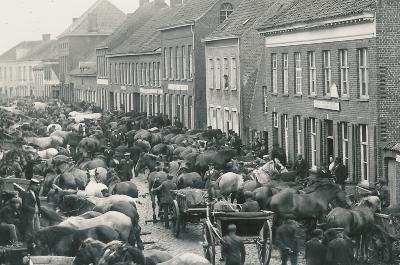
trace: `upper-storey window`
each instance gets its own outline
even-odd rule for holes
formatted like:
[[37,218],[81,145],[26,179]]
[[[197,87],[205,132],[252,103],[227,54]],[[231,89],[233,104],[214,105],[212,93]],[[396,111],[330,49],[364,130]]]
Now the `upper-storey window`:
[[221,5],[220,12],[220,23],[224,22],[229,16],[233,11],[233,5],[229,3],[225,3]]
[[297,94],[301,94],[302,92],[302,72],[301,59],[301,55],[299,52],[295,52],[294,54],[295,60],[295,93]]
[[330,96],[331,90],[330,92],[331,84],[331,56],[330,51],[323,51],[323,69],[324,85],[324,89],[325,95]]
[[271,65],[272,71],[271,76],[272,74],[271,79],[272,93],[277,93],[277,55],[275,54],[271,54]]
[[360,97],[368,97],[368,52],[367,48],[363,48],[358,50],[358,54],[359,74],[359,83],[360,93]]

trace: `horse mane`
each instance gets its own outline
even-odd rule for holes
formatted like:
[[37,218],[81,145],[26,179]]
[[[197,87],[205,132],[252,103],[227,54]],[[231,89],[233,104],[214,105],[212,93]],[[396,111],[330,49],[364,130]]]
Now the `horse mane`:
[[[304,189],[305,194],[309,194],[315,192],[323,190],[339,189],[339,186],[337,184],[328,182],[329,183],[318,183],[313,187],[314,184],[311,185]],[[308,188],[310,189],[307,189]]]

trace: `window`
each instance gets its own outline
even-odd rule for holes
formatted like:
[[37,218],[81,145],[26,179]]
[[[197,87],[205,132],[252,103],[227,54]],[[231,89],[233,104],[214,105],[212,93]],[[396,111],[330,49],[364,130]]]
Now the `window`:
[[346,123],[341,123],[340,125],[342,144],[342,160],[344,165],[348,166],[349,154],[349,147],[348,128],[348,124]]
[[324,85],[324,89],[325,95],[330,96],[331,78],[331,64],[330,51],[323,51],[323,71]]
[[153,63],[149,63],[149,73],[150,71],[149,78],[149,85],[152,86],[154,85],[154,65]]
[[317,125],[316,123],[316,119],[312,118],[310,118],[311,139],[311,165],[314,169],[316,167],[317,149],[316,145],[317,143],[317,134],[316,129]]
[[301,124],[301,120],[300,116],[295,116],[296,139],[295,138],[296,146],[296,150],[297,154],[300,154],[302,152],[301,143],[302,145],[301,139],[302,135]]
[[309,65],[309,94],[312,95],[316,95],[316,68],[315,57],[315,53],[316,52],[312,51],[308,53]]
[[191,79],[193,78],[193,54],[192,45],[189,45],[188,48],[188,61],[189,59],[188,66],[189,66],[188,71],[188,78]]
[[275,54],[271,54],[271,68],[272,70],[271,75],[271,79],[272,93],[277,93],[277,55]]
[[348,77],[349,73],[348,56],[348,51],[346,50],[341,50],[339,51],[340,63],[340,80],[341,96],[344,97],[348,97],[349,95],[349,88]]
[[160,62],[157,62],[157,86],[161,86],[161,69]]
[[175,116],[176,116],[178,121],[181,121],[181,99],[180,95],[176,95],[176,112]]
[[233,11],[233,7],[232,4],[228,3],[225,3],[221,5],[220,12],[220,23],[224,22],[229,16]]
[[267,97],[268,95],[267,86],[263,86],[263,101],[264,109],[264,113],[267,113],[268,112],[267,101],[268,98]]
[[145,80],[144,67],[142,62],[141,64],[140,62],[140,73],[141,71],[140,78],[140,85],[142,85],[143,87]]
[[26,66],[23,66],[23,81],[26,81],[27,79],[27,77]]
[[368,52],[367,48],[363,48],[358,50],[359,72],[359,81],[360,97],[368,97]]
[[360,133],[361,161],[361,179],[363,183],[368,184],[369,176],[368,162],[369,158],[368,149],[369,149],[368,142],[368,126],[366,125],[360,125]]
[[147,86],[148,86],[149,76],[147,68],[147,63],[142,64],[144,65],[144,84],[142,85]]
[[172,79],[173,77],[173,50],[171,46],[169,49],[169,78]]
[[187,64],[186,47],[184,46],[181,47],[182,55],[182,78],[185,79],[187,78],[186,73]]
[[179,56],[179,48],[178,45],[175,49],[175,79],[179,79],[179,73],[181,68],[180,65],[180,60],[181,60]]
[[299,52],[295,52],[297,53],[294,53],[295,61],[295,93],[297,94],[301,94],[302,92],[302,76],[301,59],[301,55]]
[[208,70],[209,68],[208,79],[208,84],[210,89],[214,88],[215,76],[214,66],[214,62],[213,59],[209,59],[209,63]]
[[237,69],[236,58],[231,58],[231,81],[230,79],[231,88],[232,90],[236,90],[237,82]]
[[289,81],[289,77],[288,73],[289,73],[288,59],[288,55],[289,54],[286,53],[282,54],[282,58],[283,64],[282,62],[283,70],[282,68],[283,81],[282,79],[283,87],[283,92],[284,94],[288,94],[289,88],[288,89]]
[[224,58],[223,61],[223,87],[224,89],[228,89],[229,87],[229,78],[228,73],[229,71],[228,58]]
[[278,116],[276,112],[274,112],[273,114],[272,112],[273,126],[274,128],[278,128]]
[[289,135],[288,130],[289,132],[288,121],[288,116],[287,114],[283,114],[282,117],[282,124],[283,129],[282,134],[283,132],[282,146],[284,146],[286,157],[286,161],[288,161],[289,147]]
[[163,73],[163,78],[167,78],[168,77],[167,70],[167,48],[164,48],[163,59],[163,66],[164,64]]
[[216,89],[220,89],[221,79],[221,63],[219,58],[216,59],[215,77],[216,80],[215,81],[215,87]]

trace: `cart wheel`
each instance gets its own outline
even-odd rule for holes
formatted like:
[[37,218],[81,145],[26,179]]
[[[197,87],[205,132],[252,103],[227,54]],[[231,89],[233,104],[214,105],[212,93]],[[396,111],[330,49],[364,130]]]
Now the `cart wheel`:
[[175,237],[179,237],[180,231],[181,213],[180,215],[178,204],[176,200],[174,200],[170,208],[171,212],[171,217],[173,233],[174,233]]
[[213,265],[215,265],[215,243],[214,238],[206,222],[203,225],[202,233],[202,237],[203,243],[202,241],[203,246],[203,250],[205,258]]
[[261,265],[268,265],[270,261],[272,250],[272,232],[271,225],[269,220],[267,220],[264,224],[264,225],[260,232],[260,236],[257,240],[256,244],[257,246],[258,257],[260,264]]

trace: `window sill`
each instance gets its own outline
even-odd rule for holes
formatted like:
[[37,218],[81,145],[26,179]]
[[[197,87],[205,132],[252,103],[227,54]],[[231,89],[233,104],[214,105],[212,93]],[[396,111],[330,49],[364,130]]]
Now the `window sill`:
[[237,91],[237,88],[232,88],[229,90],[233,91]]
[[278,96],[278,93],[276,92],[272,92],[271,95],[276,96]]
[[369,102],[369,97],[365,97],[357,99],[357,101],[362,102]]
[[194,80],[191,78],[189,79],[188,79],[185,81],[191,82]]
[[350,100],[349,96],[344,96],[340,98],[340,100],[345,101],[349,101]]
[[301,98],[302,96],[302,94],[295,94],[292,96]]
[[308,95],[308,98],[315,98],[313,99],[317,98],[317,95],[313,95],[315,94],[312,95]]
[[329,95],[325,95],[323,98],[327,100],[331,100],[333,98]]
[[282,94],[282,97],[289,97],[289,94],[285,93],[286,94]]

